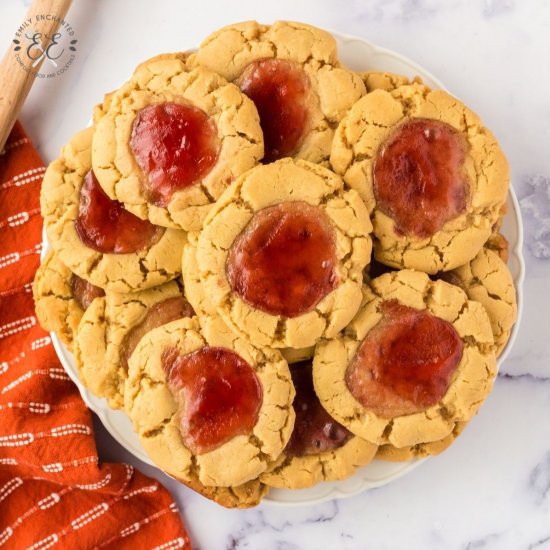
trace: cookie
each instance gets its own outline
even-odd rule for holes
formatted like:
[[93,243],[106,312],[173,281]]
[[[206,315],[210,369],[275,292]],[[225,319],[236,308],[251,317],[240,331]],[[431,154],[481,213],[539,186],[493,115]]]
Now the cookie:
[[484,245],[484,247],[494,251],[501,259],[505,263],[507,263],[509,258],[509,244],[507,240],[501,232],[503,222],[508,209],[507,207],[507,203],[505,203],[500,210],[499,216],[492,228],[492,233]]
[[178,276],[181,270],[180,254],[187,235],[180,230],[160,228],[140,219],[123,209],[121,204],[108,198],[98,185],[91,167],[91,142],[94,131],[92,127],[76,134],[62,150],[60,157],[49,165],[44,178],[41,193],[41,209],[49,242],[61,261],[75,274],[96,286],[113,292],[132,292],[161,284]]
[[182,258],[182,277],[184,285],[186,297],[196,313],[201,326],[201,330],[207,340],[212,336],[223,343],[224,346],[231,347],[236,335],[231,329],[219,316],[215,306],[207,294],[200,280],[198,266],[196,258],[197,234],[188,234],[189,240],[184,248]]
[[230,182],[256,164],[263,154],[263,139],[257,112],[252,102],[235,86],[217,74],[193,63],[194,55],[181,53],[158,56],[140,65],[129,80],[110,97],[107,112],[98,122],[93,142],[93,168],[99,182],[109,197],[121,201],[127,209],[139,217],[161,226],[182,228],[189,231],[199,229],[205,215]]
[[355,191],[344,189],[342,180],[328,169],[301,160],[283,159],[273,163],[255,168],[237,180],[221,197],[207,218],[199,235],[196,254],[201,284],[223,320],[235,332],[260,347],[301,348],[313,345],[321,336],[332,337],[348,323],[358,309],[361,298],[362,271],[370,258],[371,244],[369,235],[371,228],[365,206]]
[[327,163],[335,127],[349,109],[365,92],[365,86],[357,74],[342,67],[337,59],[336,43],[333,37],[325,31],[302,23],[279,21],[270,26],[249,21],[227,26],[213,33],[203,41],[197,54],[197,62],[220,74],[240,87],[255,103],[259,113],[265,142],[265,162],[271,162],[280,158],[290,156],[318,163]]
[[368,208],[374,227],[374,254],[377,260],[392,267],[417,269],[431,274],[452,269],[468,262],[477,254],[490,235],[506,197],[509,183],[508,163],[495,138],[475,114],[455,98],[443,91],[433,91],[419,83],[399,87],[390,92],[379,89],[368,94],[356,103],[339,125],[332,145],[331,165],[350,187],[358,191]]
[[484,248],[491,250],[496,253],[503,262],[507,263],[509,256],[509,244],[506,238],[499,232],[493,232],[487,241],[484,245]]
[[99,121],[107,112],[110,106],[113,97],[116,91],[115,91],[105,94],[104,97],[103,102],[94,106],[93,110],[93,114],[92,121],[95,126]]
[[289,347],[285,348],[280,348],[280,352],[289,365],[305,361],[312,358],[314,354],[315,346],[307,346],[309,347],[297,348],[293,348]]
[[196,318],[186,318],[153,330],[143,337],[129,360],[129,373],[125,389],[125,406],[143,447],[156,464],[171,475],[184,481],[196,478],[205,486],[230,487],[240,485],[257,477],[278,457],[289,439],[294,422],[294,413],[291,406],[294,393],[287,364],[278,352],[269,349],[259,350],[236,336],[229,348],[227,342],[213,334],[206,339]]
[[390,444],[398,448],[441,440],[451,433],[457,423],[466,422],[474,415],[491,389],[496,373],[495,347],[489,317],[480,302],[471,301],[461,289],[442,281],[431,281],[427,274],[410,270],[402,270],[383,275],[371,281],[371,295],[344,334],[331,340],[323,340],[318,346],[313,365],[314,388],[323,406],[336,419],[353,433],[379,445]]
[[121,294],[117,293],[109,293],[104,297],[95,299],[83,316],[75,336],[75,360],[81,381],[97,396],[106,398],[111,408],[122,409],[124,405],[124,387],[128,369],[128,360],[142,337],[150,330],[181,318],[194,316],[194,311],[183,295],[181,287],[175,280],[160,286],[134,293]]
[[35,275],[32,289],[37,319],[46,331],[54,331],[63,343],[72,351],[73,337],[84,312],[94,298],[104,295],[104,291],[73,274],[59,259],[51,250],[42,261]]
[[441,274],[441,278],[462,288],[471,300],[475,300],[483,305],[489,317],[496,347],[497,357],[502,352],[509,339],[513,326],[517,318],[517,298],[513,280],[509,269],[496,252],[484,247],[472,261],[465,265],[455,269],[450,272]]
[[366,72],[359,72],[358,74],[363,81],[365,85],[367,93],[371,92],[378,89],[390,92],[401,86],[408,85],[415,83],[422,84],[421,77],[415,76],[412,80],[405,76],[389,72],[371,71]]
[[331,481],[344,479],[352,475],[358,467],[368,464],[376,454],[377,446],[354,435],[332,418],[323,408],[314,392],[312,376],[312,364],[310,360],[291,365],[290,369],[296,394],[293,405],[296,416],[293,433],[281,456],[261,477],[261,481],[272,487],[294,489],[310,487],[322,481]]
[[379,447],[375,458],[381,460],[392,462],[402,462],[416,459],[420,459],[432,456],[437,456],[450,447],[462,432],[467,423],[457,423],[451,433],[441,440],[428,443],[422,443],[408,447],[398,448],[390,444],[383,445]]
[[264,496],[268,493],[269,489],[266,485],[255,479],[241,485],[232,487],[208,487],[203,485],[193,474],[190,480],[177,479],[183,484],[207,498],[227,508],[238,508],[240,509],[253,507],[259,504]]

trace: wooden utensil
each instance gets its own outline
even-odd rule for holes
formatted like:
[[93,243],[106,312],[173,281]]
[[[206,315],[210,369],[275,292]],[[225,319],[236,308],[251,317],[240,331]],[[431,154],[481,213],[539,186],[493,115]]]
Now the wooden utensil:
[[[0,67],[0,154],[3,150],[5,143],[22,106],[33,84],[38,79],[34,76],[39,70],[45,58],[44,54],[39,61],[30,59],[25,55],[18,55],[23,67],[17,59],[13,44],[11,44],[3,58]],[[63,20],[71,4],[71,0],[33,0],[22,24],[31,19],[33,32],[39,32],[50,37],[59,28],[59,20]],[[42,15],[49,15],[49,19],[37,17]],[[47,47],[43,40],[41,47]],[[19,51],[24,52],[24,47]]]

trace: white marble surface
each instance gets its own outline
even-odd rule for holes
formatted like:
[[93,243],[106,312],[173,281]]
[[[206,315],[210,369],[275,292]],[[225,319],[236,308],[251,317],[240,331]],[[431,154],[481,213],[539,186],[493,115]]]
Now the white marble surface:
[[[549,339],[550,215],[550,3],[546,0],[292,0],[231,2],[219,0],[194,4],[175,0],[74,0],[68,19],[78,35],[78,57],[66,75],[36,84],[23,110],[22,119],[47,162],[55,157],[61,145],[89,120],[92,106],[109,90],[117,86],[140,60],[159,52],[193,47],[211,30],[229,22],[253,18],[267,22],[282,18],[300,20],[362,37],[411,57],[439,77],[450,90],[472,107],[495,132],[510,160],[514,187],[520,198],[525,226],[525,256],[527,267],[523,323],[516,344],[501,370],[495,389],[474,421],[451,449],[391,485],[345,500],[300,508],[280,508],[264,504],[252,511],[226,511],[148,468],[142,468],[167,484],[179,502],[195,548],[208,549],[424,549],[513,549],[550,548],[550,391]],[[30,1],[2,0],[0,11],[1,46],[7,46]],[[127,460],[143,467],[120,447],[98,426],[98,444],[103,460]]]

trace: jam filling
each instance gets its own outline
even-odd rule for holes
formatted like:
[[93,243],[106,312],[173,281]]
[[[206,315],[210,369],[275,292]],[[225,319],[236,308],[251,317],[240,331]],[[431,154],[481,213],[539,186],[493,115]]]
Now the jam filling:
[[468,185],[463,166],[467,149],[467,143],[464,137],[448,124],[439,121],[427,119],[412,119],[399,126],[380,150],[374,164],[373,172],[375,197],[379,209],[394,220],[396,230],[400,233],[424,238],[428,237],[440,230],[445,223],[461,214],[466,208]]
[[252,307],[273,315],[279,315],[289,318],[295,317],[313,309],[319,301],[337,287],[338,279],[335,268],[337,262],[334,232],[327,217],[322,210],[301,201],[292,201],[265,208],[257,213],[235,241],[230,249],[226,265],[228,280],[233,291]]
[[380,417],[387,418],[415,413],[436,404],[446,393],[453,375],[462,357],[463,343],[453,326],[449,323],[426,312],[401,305],[396,299],[382,302],[379,310],[382,314],[382,318],[361,343],[346,373],[346,383],[349,390],[360,403]]
[[174,193],[200,181],[210,172],[218,160],[220,145],[215,124],[204,111],[191,105],[175,103],[164,103],[155,105],[150,105],[139,111],[133,124],[130,146],[136,160],[145,175],[142,182],[149,201],[155,205],[165,207],[170,201]]
[[126,210],[120,202],[109,198],[100,186],[93,172],[91,170],[85,177],[80,193],[79,210],[75,225],[75,229],[81,241],[88,247],[102,253],[126,254],[136,252],[145,249],[158,241],[164,233],[164,229],[139,218]]
[[257,422],[263,397],[262,387],[252,367],[241,357],[230,349],[206,346],[199,350],[186,355],[180,355],[176,348],[168,349],[163,356],[163,365],[170,385],[181,394],[183,406],[180,412],[180,432],[185,445],[190,451],[197,455],[212,451],[237,436],[250,434]]
[[345,444],[353,435],[348,430],[331,417],[321,405],[314,389],[312,377],[312,364],[310,360],[291,365],[291,374],[296,393],[293,405],[296,416],[294,427],[291,437],[285,449],[285,453],[290,456],[303,456],[314,455],[339,448]]
[[104,296],[105,294],[103,289],[94,285],[74,274],[72,274],[70,281],[71,294],[83,310],[86,310],[95,298]]
[[277,59],[263,59],[250,63],[236,82],[242,90],[255,104],[260,117],[260,123],[264,137],[265,153],[263,162],[267,163],[284,157],[291,156],[297,151],[306,132],[309,118],[308,99],[310,92],[309,78],[298,64],[289,61]]
[[162,301],[152,306],[147,312],[141,323],[128,332],[121,345],[120,354],[120,360],[122,368],[127,370],[129,359],[142,337],[151,330],[168,323],[186,317],[192,317],[194,314],[194,310],[187,300],[182,296],[176,296]]

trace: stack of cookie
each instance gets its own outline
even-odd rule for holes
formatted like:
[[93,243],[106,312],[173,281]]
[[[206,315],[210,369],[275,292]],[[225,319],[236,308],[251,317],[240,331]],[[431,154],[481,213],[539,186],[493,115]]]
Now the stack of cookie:
[[129,415],[144,448],[160,468],[202,494],[228,507],[255,506],[271,487],[304,488],[325,480],[343,479],[374,459],[401,460],[441,453],[461,431],[491,390],[496,371],[496,358],[505,345],[516,317],[515,289],[506,265],[506,242],[498,232],[509,185],[507,162],[492,134],[468,108],[445,92],[431,90],[419,81],[385,73],[355,73],[340,64],[332,35],[307,25],[282,21],[269,26],[248,22],[223,28],[206,39],[196,53],[162,54],[139,65],[130,79],[94,110],[93,125],[74,136],[47,170],[40,203],[51,251],[42,262],[33,287],[38,319],[73,351],[83,385]]

